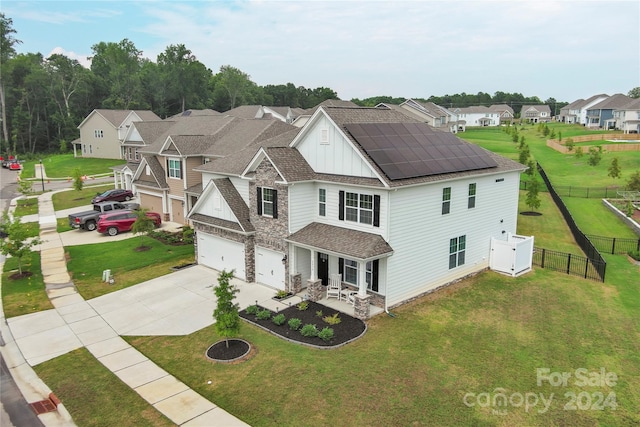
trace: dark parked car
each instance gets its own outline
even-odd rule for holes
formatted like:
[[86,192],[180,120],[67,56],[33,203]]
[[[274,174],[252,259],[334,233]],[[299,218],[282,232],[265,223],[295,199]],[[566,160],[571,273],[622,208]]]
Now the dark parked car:
[[134,196],[131,190],[119,189],[112,189],[100,194],[93,198],[91,202],[92,204],[109,201],[114,201],[121,202],[128,201],[134,198]]
[[[114,236],[121,232],[130,231],[137,218],[137,214],[134,212],[128,211],[114,212],[100,216],[97,225],[98,232],[112,236]],[[156,227],[159,227],[162,223],[160,214],[153,212],[146,212],[147,217],[152,218]]]

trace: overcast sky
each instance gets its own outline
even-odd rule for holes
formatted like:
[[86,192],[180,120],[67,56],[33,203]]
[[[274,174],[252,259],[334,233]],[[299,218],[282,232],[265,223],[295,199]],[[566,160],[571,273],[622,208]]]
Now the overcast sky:
[[184,44],[198,59],[215,73],[224,65],[234,66],[247,73],[257,85],[292,83],[309,88],[328,87],[336,91],[341,99],[364,98],[380,95],[427,98],[432,95],[504,91],[568,102],[600,93],[625,93],[640,85],[640,0],[604,1],[453,0],[391,1],[178,1],[130,0],[27,1],[1,0],[0,9],[13,23],[20,53],[62,53],[88,65],[87,57],[92,55],[92,46],[100,42],[118,42],[127,38],[152,61],[170,44]]

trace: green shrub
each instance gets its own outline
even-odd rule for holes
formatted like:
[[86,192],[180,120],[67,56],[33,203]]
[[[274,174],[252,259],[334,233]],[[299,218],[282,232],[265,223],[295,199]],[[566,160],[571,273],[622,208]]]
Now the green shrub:
[[301,335],[305,336],[306,337],[314,337],[318,336],[319,332],[316,326],[317,325],[307,324],[305,325],[304,325],[300,331]]
[[338,312],[337,312],[333,314],[335,315],[329,316],[327,316],[323,317],[323,321],[328,324],[332,325],[336,325],[340,323],[341,321],[340,317]]
[[290,293],[285,290],[278,290],[276,293],[276,297],[282,299],[282,298],[286,298],[289,294]]
[[297,330],[300,328],[301,324],[302,323],[300,319],[296,318],[292,318],[288,320],[288,325],[291,330]]
[[247,314],[251,314],[254,315],[258,313],[259,309],[259,307],[258,306],[254,304],[246,308],[245,311]]
[[637,261],[640,261],[640,250],[630,250],[629,252],[628,250],[628,255],[632,258]]
[[272,322],[277,325],[279,326],[284,324],[286,320],[284,314],[280,313],[272,318]]
[[182,231],[183,241],[188,244],[193,244],[194,242],[194,229],[188,226],[183,226],[183,227]]
[[271,313],[270,310],[266,309],[264,309],[257,312],[256,317],[259,320],[267,320],[271,317]]
[[309,303],[306,301],[301,301],[301,302],[297,304],[297,308],[299,311],[303,311],[307,310]]
[[327,342],[331,340],[334,336],[334,332],[332,328],[326,327],[325,327],[318,333],[318,337],[322,339],[323,341]]
[[324,317],[323,316],[323,312],[322,310],[318,310],[317,312],[316,310],[316,316],[320,318]]

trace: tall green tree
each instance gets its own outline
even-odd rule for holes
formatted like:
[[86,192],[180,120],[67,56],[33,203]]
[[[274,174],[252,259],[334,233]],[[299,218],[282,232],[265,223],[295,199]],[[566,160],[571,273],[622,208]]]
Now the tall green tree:
[[140,247],[144,247],[144,239],[148,234],[154,230],[155,226],[153,219],[147,216],[148,209],[141,209],[136,212],[136,219],[132,226],[132,232],[137,235],[140,235]]
[[16,52],[14,46],[22,42],[15,38],[16,31],[13,27],[13,23],[12,19],[6,17],[4,13],[0,13],[0,104],[2,123],[2,139],[0,139],[0,152],[9,147],[10,140],[7,119],[7,107],[5,97],[5,83],[4,76],[6,72],[6,67],[9,60],[15,56]]
[[632,98],[640,98],[640,86],[632,89],[628,92],[628,96]]
[[228,338],[235,336],[239,333],[240,327],[239,305],[234,303],[235,295],[240,291],[231,283],[231,279],[235,276],[233,270],[229,272],[223,270],[219,275],[218,280],[218,284],[214,289],[217,300],[217,306],[213,314],[215,321],[215,328],[217,333],[221,336],[225,338],[227,349],[229,346]]
[[191,51],[182,44],[168,46],[164,52],[158,55],[157,64],[167,90],[169,99],[176,104],[173,111],[178,112],[184,111],[188,108],[204,108],[207,97],[207,83],[212,75],[211,71],[198,61]]
[[226,92],[229,98],[229,109],[233,109],[237,106],[237,102],[242,99],[242,96],[246,94],[251,86],[250,76],[238,69],[229,65],[225,65],[220,68],[220,75],[218,83]]
[[146,108],[147,106],[142,97],[142,88],[140,80],[140,72],[142,64],[142,52],[135,47],[134,43],[127,39],[123,39],[120,43],[107,42],[101,42],[92,46],[91,69],[96,76],[104,94],[103,108],[126,109]]
[[532,174],[527,182],[527,189],[525,203],[532,211],[536,211],[540,207],[541,201],[539,197],[540,184],[535,174]]

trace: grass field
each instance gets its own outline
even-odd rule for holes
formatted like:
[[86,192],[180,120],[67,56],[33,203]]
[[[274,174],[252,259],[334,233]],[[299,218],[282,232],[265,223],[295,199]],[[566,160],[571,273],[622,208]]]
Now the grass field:
[[25,199],[20,199],[17,201],[17,205],[14,212],[14,216],[23,216],[30,215],[38,213],[38,202],[37,198],[27,198]]
[[8,277],[18,270],[18,261],[14,258],[7,258],[4,263],[2,277],[2,301],[5,318],[9,318],[53,308],[45,290],[41,269],[40,256],[40,252],[33,252],[23,257],[22,264],[22,270],[32,272],[31,276],[15,280]]
[[[96,174],[106,174],[114,172],[109,167],[124,164],[125,160],[75,157],[71,154],[59,154],[45,157],[41,160],[45,169],[46,176],[50,178],[62,178],[73,177],[76,167],[83,174],[91,175]],[[39,159],[25,161],[21,175],[24,178],[35,178],[35,165],[39,163]]]
[[64,191],[56,193],[52,197],[54,208],[57,211],[91,204],[91,199],[96,196],[97,193],[101,193],[107,190],[115,188],[110,184],[106,185],[90,186],[84,186],[82,190],[78,191],[74,190]]

